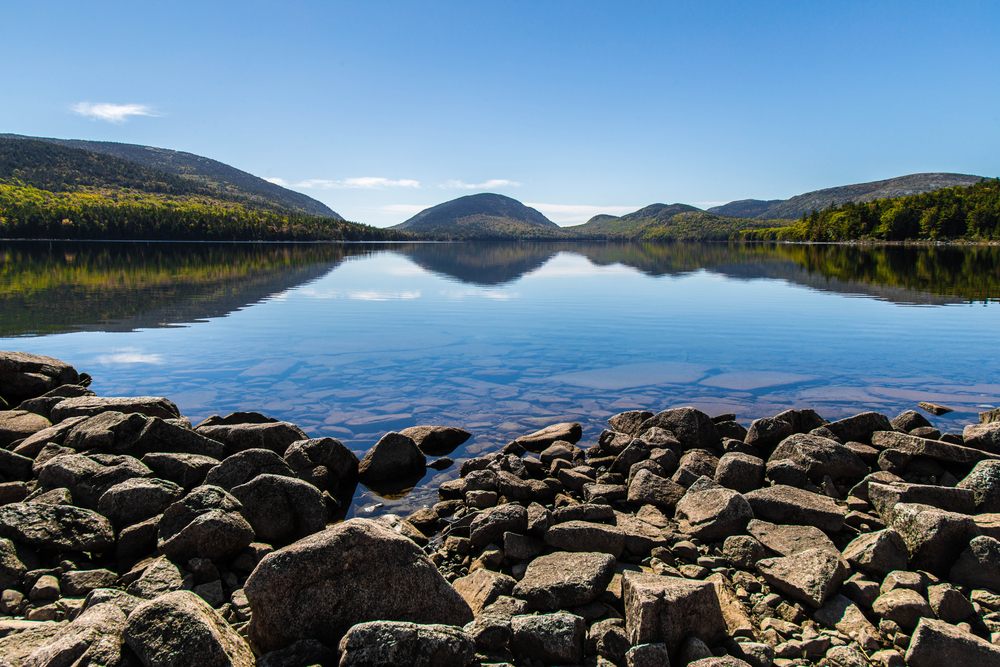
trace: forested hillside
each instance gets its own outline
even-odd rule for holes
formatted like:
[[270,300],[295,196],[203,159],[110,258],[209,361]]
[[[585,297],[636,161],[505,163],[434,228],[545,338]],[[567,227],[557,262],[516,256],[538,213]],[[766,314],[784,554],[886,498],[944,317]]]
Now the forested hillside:
[[831,241],[876,240],[886,241],[963,239],[968,240],[1000,240],[1000,179],[984,180],[967,187],[953,187],[905,197],[881,199],[860,204],[850,202],[805,215],[795,225],[739,232],[733,237],[740,240]]
[[157,240],[388,240],[407,238],[405,234],[330,218],[320,218],[278,206],[249,201],[242,196],[221,194],[204,185],[120,159],[33,140],[0,138],[0,238],[136,239]]

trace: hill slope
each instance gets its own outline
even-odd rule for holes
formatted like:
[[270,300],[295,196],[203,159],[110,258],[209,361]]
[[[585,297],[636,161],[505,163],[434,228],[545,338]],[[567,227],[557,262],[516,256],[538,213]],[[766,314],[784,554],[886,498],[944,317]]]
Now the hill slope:
[[821,210],[848,202],[861,203],[880,199],[895,198],[935,191],[944,188],[973,185],[981,180],[979,176],[949,173],[920,173],[879,181],[828,188],[802,194],[786,200],[742,200],[711,208],[709,212],[727,216],[761,219],[799,219],[815,210]]
[[485,238],[561,238],[565,235],[561,228],[538,211],[508,197],[491,193],[483,193],[458,198],[424,210],[402,223],[389,229],[403,230],[429,237],[462,239]]
[[38,140],[0,137],[0,238],[190,240],[250,241],[331,240],[395,240],[408,236],[404,233],[377,229],[337,219],[317,217],[267,201],[217,190],[205,183],[187,179],[118,158]]
[[565,228],[568,231],[590,235],[603,234],[617,235],[636,231],[646,226],[665,223],[678,214],[690,212],[702,212],[694,206],[676,203],[671,206],[659,203],[647,206],[637,211],[622,216],[600,215],[594,216],[584,224]]
[[7,134],[0,134],[0,138],[31,139],[110,156],[180,177],[205,186],[224,196],[246,199],[252,204],[269,208],[278,207],[313,216],[343,220],[341,216],[322,203],[306,195],[292,191],[215,160],[185,152],[139,145],[81,140],[68,140]]

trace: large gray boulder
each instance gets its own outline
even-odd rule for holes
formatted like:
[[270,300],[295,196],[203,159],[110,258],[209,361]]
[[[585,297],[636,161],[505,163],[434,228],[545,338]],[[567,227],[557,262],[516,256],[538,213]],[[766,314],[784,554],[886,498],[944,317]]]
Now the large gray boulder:
[[392,431],[381,438],[366,454],[359,464],[359,478],[364,483],[376,483],[381,481],[421,476],[426,469],[426,457],[411,438]]
[[893,571],[907,569],[908,553],[905,541],[895,530],[889,528],[871,533],[863,533],[853,540],[843,551],[844,558],[857,569],[881,578]]
[[708,415],[692,407],[684,407],[665,410],[649,418],[638,427],[638,433],[643,433],[653,427],[659,427],[671,432],[682,444],[684,449],[700,448],[705,449],[713,449],[719,444],[719,436],[714,423]]
[[513,596],[526,600],[532,608],[547,611],[566,609],[591,603],[605,591],[615,573],[616,559],[610,555],[603,553],[579,553],[558,552],[534,559],[528,566],[523,577],[513,589]]
[[1000,422],[994,422],[990,423],[969,425],[964,428],[963,435],[963,439],[965,446],[981,450],[995,454],[1000,454]]
[[974,491],[977,513],[995,513],[1000,512],[1000,460],[984,460],[976,464],[966,477],[958,483],[957,488]]
[[126,624],[126,616],[117,605],[107,602],[87,608],[71,622],[66,624],[43,646],[34,651],[24,664],[34,667],[60,667],[64,665],[85,665],[115,667],[133,664],[135,659],[130,649],[124,645],[123,635]]
[[206,456],[190,454],[160,453],[149,453],[142,457],[141,462],[152,470],[157,477],[173,482],[188,490],[203,483],[209,470],[220,463],[217,459]]
[[151,477],[153,472],[135,458],[126,456],[66,454],[54,457],[41,463],[42,456],[46,453],[44,449],[35,463],[36,475],[43,488],[53,489],[62,487],[69,489],[75,502],[87,508],[97,508],[100,497],[108,490],[116,485],[131,479]]
[[115,537],[110,521],[96,512],[87,509],[65,505],[53,505],[37,503],[12,503],[0,507],[0,536],[37,549],[72,551],[105,552],[113,546]]
[[172,482],[155,478],[132,478],[111,487],[100,496],[97,507],[101,514],[109,518],[119,530],[159,514],[185,494],[183,488]]
[[817,483],[822,482],[824,476],[828,475],[834,479],[845,478],[854,481],[859,480],[869,473],[868,467],[851,449],[831,439],[809,434],[794,434],[782,440],[768,459],[768,467],[780,461],[787,460],[802,468],[810,479]]
[[855,441],[867,444],[871,442],[873,433],[880,431],[892,431],[893,427],[888,417],[880,413],[874,412],[865,412],[827,424],[825,428],[832,432],[843,442]]
[[157,532],[157,547],[161,553],[178,562],[186,562],[195,556],[217,561],[232,555],[249,545],[254,539],[253,529],[240,513],[242,506],[234,497],[221,488],[212,486],[200,486],[167,508],[159,522]]
[[261,475],[266,474],[290,477],[295,477],[295,473],[284,459],[271,450],[258,448],[243,450],[226,458],[208,472],[204,484],[217,486],[230,491],[235,487],[252,480]]
[[221,616],[196,594],[188,591],[176,591],[158,597],[137,607],[127,618],[125,630],[125,641],[145,665],[160,667],[188,667],[195,664],[201,667],[255,667],[255,657],[248,644]]
[[0,538],[0,591],[8,589],[16,589],[20,587],[22,580],[28,569],[17,556],[17,547],[8,539]]
[[634,646],[639,644],[660,643],[666,644],[671,654],[675,654],[681,643],[686,637],[693,636],[706,642],[712,642],[717,634],[726,632],[727,627],[714,585],[710,582],[660,576],[654,574],[626,572],[623,578],[623,593],[622,600],[625,610],[626,629],[630,643]]
[[756,567],[761,576],[771,585],[794,599],[816,608],[821,608],[828,598],[835,593],[846,577],[846,571],[838,553],[824,549],[810,549],[787,556],[758,560]]
[[528,527],[528,512],[523,506],[512,503],[508,503],[482,511],[473,518],[470,527],[471,543],[473,547],[483,547],[490,543],[501,544],[505,533],[510,532],[522,534],[526,532]]
[[576,422],[565,422],[551,425],[530,434],[518,437],[515,441],[528,451],[540,452],[556,442],[561,441],[571,444],[578,442],[582,436],[582,426]]
[[174,419],[180,417],[180,412],[177,406],[171,401],[165,398],[148,396],[132,397],[114,397],[83,396],[64,399],[51,408],[50,414],[53,421],[58,422],[64,419],[77,416],[94,416],[104,412],[111,411],[129,414],[136,413],[151,417],[158,417],[164,419]]
[[0,448],[5,448],[13,443],[29,437],[40,431],[50,428],[53,424],[43,416],[21,410],[0,411]]
[[365,519],[350,519],[265,556],[247,580],[244,591],[253,611],[248,633],[252,641],[263,653],[283,647],[299,639],[315,639],[329,646],[336,645],[353,625],[369,621],[390,619],[425,624],[464,625],[473,619],[473,612],[459,593],[448,583],[414,542],[397,534],[379,522]]
[[403,429],[400,434],[411,438],[425,455],[432,456],[445,456],[450,454],[470,438],[472,433],[460,428],[439,426],[424,425]]
[[843,526],[847,511],[828,498],[808,491],[785,485],[775,485],[747,493],[744,497],[752,508],[754,517],[778,524],[811,525],[828,532],[838,532]]
[[337,439],[326,437],[293,442],[286,451],[284,459],[298,477],[328,492],[335,497],[341,497],[352,494],[357,482],[360,462],[357,456]]
[[960,665],[964,667],[992,667],[1000,663],[1000,647],[946,622],[930,618],[923,618],[919,623],[911,638],[905,658],[907,665],[911,667],[939,667],[949,665]]
[[974,589],[981,589],[1000,590],[1000,540],[984,535],[980,535],[971,539],[967,548],[962,552],[957,561],[950,571],[949,579],[954,583]]
[[751,507],[743,495],[733,490],[719,485],[707,477],[702,477],[690,487],[682,499],[677,503],[675,514],[681,532],[691,535],[705,541],[714,541],[723,539],[729,535],[743,533],[747,523],[755,517]]
[[369,621],[352,626],[341,640],[339,646],[342,655],[339,667],[395,667],[401,665],[416,667],[465,667],[471,663],[476,651],[475,643],[472,637],[461,629],[445,625],[390,621]]
[[524,659],[549,664],[567,665],[578,664],[583,656],[584,641],[586,633],[586,625],[583,618],[570,613],[551,613],[536,615],[524,615],[516,616],[511,619],[511,628],[513,635],[510,642],[510,649],[515,655]]
[[257,540],[270,544],[280,544],[309,535],[323,529],[327,521],[327,508],[322,495],[316,487],[296,478],[270,474],[263,474],[232,489],[232,494],[242,505],[242,513],[253,529]]
[[949,512],[927,505],[900,503],[892,509],[889,525],[904,539],[910,556],[910,569],[928,571],[940,576],[946,576],[961,553],[969,544],[970,540],[978,534],[979,530],[973,518],[966,515]]
[[[282,457],[293,442],[310,439],[308,435],[297,426],[288,422],[272,421],[261,422],[256,420],[255,423],[221,423],[199,424],[194,430],[203,436],[222,443],[225,447],[225,454],[230,455],[248,449],[269,449]],[[214,458],[223,458],[221,455]]]
[[4,398],[9,405],[15,405],[24,400],[40,396],[61,385],[68,384],[77,384],[80,380],[79,375],[74,367],[57,359],[45,356],[13,351],[0,351],[0,397]]

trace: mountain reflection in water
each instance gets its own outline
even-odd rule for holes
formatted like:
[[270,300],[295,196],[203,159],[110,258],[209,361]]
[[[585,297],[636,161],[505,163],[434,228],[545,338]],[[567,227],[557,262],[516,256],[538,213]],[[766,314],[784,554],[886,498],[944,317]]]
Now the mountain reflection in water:
[[682,275],[703,269],[736,280],[775,279],[823,291],[866,296],[902,304],[943,305],[1000,299],[1000,246],[937,247],[733,244],[544,243],[287,244],[0,242],[0,336],[39,335],[76,330],[121,331],[189,324],[230,313],[322,277],[348,259],[379,253],[399,253],[426,270],[469,285],[494,286],[509,284],[543,267],[560,252],[585,256],[594,266],[624,265],[650,276]]

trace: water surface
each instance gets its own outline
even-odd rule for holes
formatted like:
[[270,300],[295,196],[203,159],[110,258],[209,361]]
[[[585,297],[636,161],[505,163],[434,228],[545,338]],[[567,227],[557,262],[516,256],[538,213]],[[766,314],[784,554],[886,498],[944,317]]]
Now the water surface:
[[[361,455],[385,432],[425,423],[462,426],[474,437],[452,456],[458,459],[494,450],[515,437],[554,422],[572,420],[584,424],[584,444],[594,441],[611,413],[692,405],[714,415],[733,411],[743,423],[793,407],[815,409],[830,420],[872,408],[892,416],[924,399],[946,404],[956,412],[930,419],[943,430],[959,430],[982,410],[999,404],[1000,248],[555,243],[347,245],[0,242],[0,347],[56,356],[93,375],[99,395],[161,395],[172,399],[192,421],[238,410],[256,410],[297,424],[313,437],[335,436]],[[384,500],[360,486],[351,513],[377,502],[401,512],[432,501],[437,484],[458,474],[454,469],[429,473],[417,490],[400,500]]]

